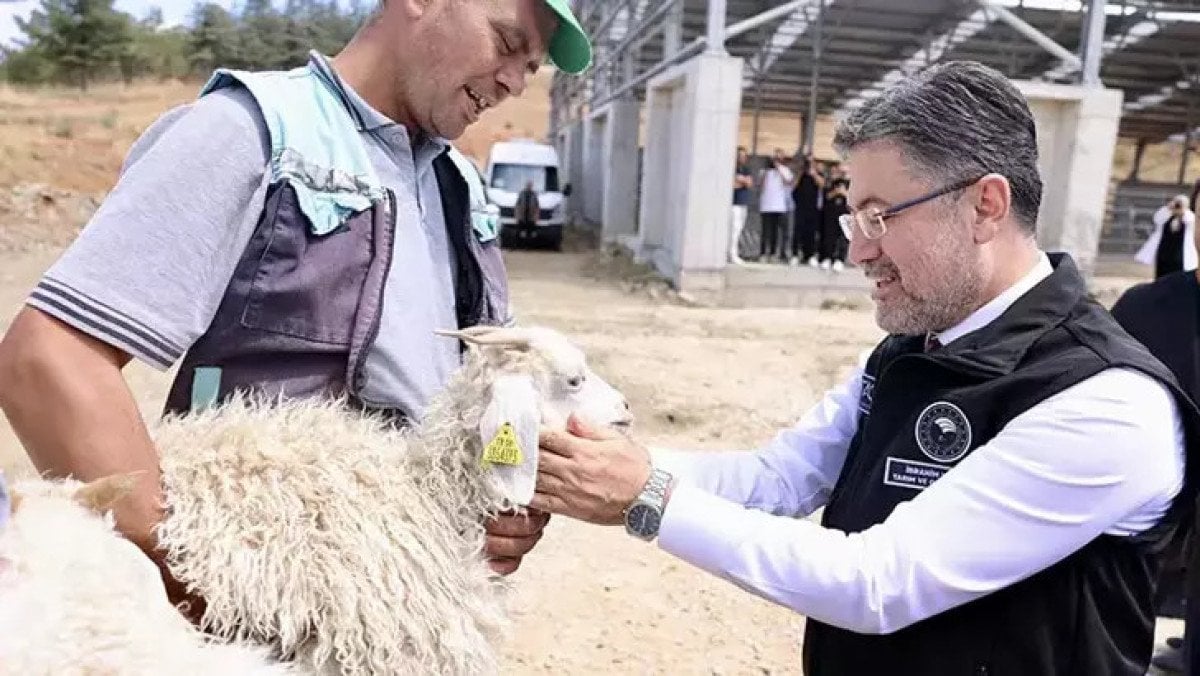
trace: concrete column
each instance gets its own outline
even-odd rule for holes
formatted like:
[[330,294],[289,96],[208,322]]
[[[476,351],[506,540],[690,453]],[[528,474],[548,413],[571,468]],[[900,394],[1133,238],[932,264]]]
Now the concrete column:
[[815,139],[815,125],[817,113],[817,101],[820,82],[820,68],[822,57],[824,13],[825,0],[819,0],[818,12],[816,25],[814,31],[812,49],[812,68],[810,79],[808,109],[803,118],[803,124],[802,137],[800,146],[804,152],[814,153]]
[[718,291],[723,285],[731,221],[732,185],[741,102],[743,61],[739,58],[704,54],[659,74],[647,84],[648,119],[642,189],[642,258],[653,262],[658,271],[671,279],[680,291]]
[[[669,78],[663,77],[651,82],[646,89],[646,145],[643,158],[642,195],[638,216],[638,240],[634,247],[635,259],[639,262],[655,261],[655,266],[672,270],[663,274],[673,275],[673,269],[665,253],[668,236],[672,187],[675,177],[673,155],[675,151],[677,130],[673,123],[678,109],[682,106],[686,91],[682,77]],[[660,267],[656,261],[661,256],[664,266]]]
[[638,139],[640,116],[640,104],[635,100],[623,99],[612,102],[594,112],[589,118],[589,123],[603,119],[604,136],[602,150],[604,166],[603,193],[600,198],[601,219],[602,227],[601,236],[604,243],[614,242],[637,234],[638,146]]
[[706,55],[723,56],[727,54],[725,47],[726,17],[726,0],[707,0],[708,9],[707,20],[707,36]]
[[1081,51],[1080,56],[1082,63],[1080,78],[1082,85],[1093,87],[1101,86],[1100,70],[1103,56],[1102,45],[1104,38],[1106,18],[1105,10],[1106,0],[1088,0],[1086,18],[1081,27]]
[[606,160],[604,152],[604,144],[608,119],[607,116],[588,117],[584,123],[583,176],[580,182],[581,202],[583,220],[591,226],[599,226],[603,221],[603,197],[605,190]]
[[1072,256],[1085,274],[1090,276],[1097,255],[1106,207],[1123,97],[1122,91],[1093,86],[1061,85],[1037,82],[1017,81],[1016,86],[1025,94],[1035,118],[1038,133],[1039,167],[1044,186],[1043,199],[1038,222],[1038,243],[1045,251],[1065,251]]
[[583,220],[582,193],[583,187],[586,182],[584,172],[584,154],[583,121],[577,120],[566,127],[565,134],[567,139],[564,144],[566,149],[565,153],[560,159],[567,172],[567,176],[572,188],[572,193],[568,198],[568,216],[572,224],[578,223]]
[[664,58],[669,58],[675,55],[682,47],[682,39],[684,8],[683,0],[677,0],[668,12],[663,25],[663,48]]

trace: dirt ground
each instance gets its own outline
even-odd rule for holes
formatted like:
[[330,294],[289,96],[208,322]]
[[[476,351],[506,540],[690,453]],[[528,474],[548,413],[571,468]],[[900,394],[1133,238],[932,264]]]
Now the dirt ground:
[[[691,308],[597,275],[596,257],[591,253],[507,252],[514,298],[521,323],[547,325],[570,333],[587,352],[597,371],[628,395],[637,418],[637,435],[646,442],[702,449],[751,448],[796,419],[828,387],[845,376],[859,352],[870,348],[880,335],[867,311]],[[600,528],[558,518],[551,521],[546,537],[513,578],[519,588],[514,610],[519,630],[505,651],[505,674],[800,674],[799,654],[804,618],[744,593],[614,529]],[[53,256],[53,251],[0,256],[0,332],[6,327],[26,294]],[[128,370],[131,386],[146,416],[154,416],[170,377],[135,363]],[[6,422],[0,418],[0,467],[17,472],[27,466]],[[1179,625],[1164,622],[1159,640]]]

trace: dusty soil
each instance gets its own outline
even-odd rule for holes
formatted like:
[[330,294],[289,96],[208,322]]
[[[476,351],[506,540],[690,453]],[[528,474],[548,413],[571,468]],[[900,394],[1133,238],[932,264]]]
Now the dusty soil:
[[[688,307],[631,275],[598,277],[598,271],[613,271],[588,252],[551,253],[520,251],[508,253],[514,298],[522,323],[548,325],[570,333],[585,349],[597,370],[630,397],[642,441],[700,449],[751,448],[796,419],[831,384],[844,377],[857,355],[880,336],[868,312],[844,310],[723,309]],[[520,631],[507,648],[505,674],[800,674],[799,654],[804,618],[744,593],[614,529],[600,528],[555,518],[545,538],[514,578],[520,589],[514,610]],[[6,326],[54,252],[0,256],[0,332]],[[135,363],[128,370],[130,384],[146,416],[155,415],[170,377]],[[0,420],[0,467],[19,472],[28,466],[6,423]],[[1178,624],[1163,623],[1163,637]]]

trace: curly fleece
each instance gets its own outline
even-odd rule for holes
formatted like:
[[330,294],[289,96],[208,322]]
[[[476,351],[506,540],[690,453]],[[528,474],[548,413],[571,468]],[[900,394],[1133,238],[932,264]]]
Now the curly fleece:
[[495,511],[511,508],[486,478],[477,427],[489,398],[489,384],[498,373],[537,373],[549,367],[536,351],[521,353],[490,349],[474,350],[416,428],[399,431],[378,416],[348,412],[340,400],[267,401],[242,397],[203,412],[164,419],[151,431],[161,452],[167,515],[157,532],[172,572],[208,602],[202,626],[219,637],[270,644],[282,656],[318,673],[493,674],[499,670],[496,647],[506,634],[505,583],[485,566],[483,521]]
[[209,640],[170,605],[158,570],[140,550],[114,530],[111,514],[102,516],[76,503],[71,496],[82,485],[75,481],[47,481],[32,479],[15,483],[12,490],[20,503],[0,535],[0,674],[31,676],[86,676],[101,675],[156,676],[167,674],[175,676],[282,676],[295,672],[287,666],[274,664],[268,651],[257,646],[225,645]]

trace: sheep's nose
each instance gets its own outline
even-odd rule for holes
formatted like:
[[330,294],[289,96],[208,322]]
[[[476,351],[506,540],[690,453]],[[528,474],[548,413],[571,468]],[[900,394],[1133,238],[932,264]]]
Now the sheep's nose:
[[613,425],[619,429],[628,429],[632,424],[634,420],[628,401],[623,399],[621,402],[621,409],[618,413],[613,423]]

